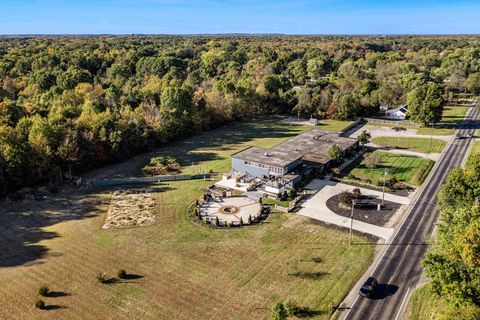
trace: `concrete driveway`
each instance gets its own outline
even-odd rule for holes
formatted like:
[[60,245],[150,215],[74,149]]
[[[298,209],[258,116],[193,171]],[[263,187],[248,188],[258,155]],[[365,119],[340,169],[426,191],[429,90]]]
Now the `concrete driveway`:
[[[341,183],[316,179],[306,186],[307,189],[318,191],[313,196],[302,204],[298,214],[305,216],[328,223],[348,228],[350,227],[350,218],[344,217],[336,214],[327,207],[326,203],[329,198],[345,190],[351,190],[355,187]],[[382,227],[353,219],[352,229],[387,240],[393,235],[394,229],[390,228]],[[410,198],[385,193],[385,200],[391,201],[405,205],[410,203]],[[359,188],[362,194],[380,198],[382,197],[382,192],[372,190],[363,188]]]

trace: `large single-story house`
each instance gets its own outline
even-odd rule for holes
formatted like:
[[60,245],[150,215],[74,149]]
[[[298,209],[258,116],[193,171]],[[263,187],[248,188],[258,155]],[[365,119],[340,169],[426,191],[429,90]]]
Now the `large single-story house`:
[[359,144],[357,139],[341,137],[338,133],[326,131],[319,129],[313,129],[290,139],[269,149],[250,147],[232,155],[232,170],[235,172],[244,172],[249,175],[270,181],[270,184],[278,187],[286,185],[293,187],[299,183],[306,171],[316,170],[320,172],[331,167],[332,163],[330,158],[327,154],[328,149],[335,144],[341,149],[344,154],[351,153],[358,149]]
[[408,107],[409,106],[405,104],[397,108],[385,111],[386,116],[388,119],[397,120],[405,120],[407,115]]

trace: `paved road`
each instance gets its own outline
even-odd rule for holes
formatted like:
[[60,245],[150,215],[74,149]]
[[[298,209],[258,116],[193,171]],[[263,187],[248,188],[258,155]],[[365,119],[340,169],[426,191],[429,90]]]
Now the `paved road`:
[[[424,242],[427,235],[433,232],[438,216],[437,201],[436,196],[439,189],[449,172],[456,167],[461,165],[463,159],[468,149],[472,139],[456,139],[447,146],[443,156],[433,169],[430,180],[426,182],[417,199],[413,204],[405,219],[392,240],[386,247],[371,270],[371,275],[379,281],[379,292],[375,298],[369,299],[358,296],[349,309],[345,310],[339,319],[359,319],[390,319],[394,320],[401,319],[403,310],[410,292],[416,287],[422,275],[422,269],[420,263],[428,246]],[[478,127],[479,112],[472,108],[468,112],[466,118],[457,131],[462,134],[475,133],[473,127]],[[356,286],[351,294],[358,292]]]

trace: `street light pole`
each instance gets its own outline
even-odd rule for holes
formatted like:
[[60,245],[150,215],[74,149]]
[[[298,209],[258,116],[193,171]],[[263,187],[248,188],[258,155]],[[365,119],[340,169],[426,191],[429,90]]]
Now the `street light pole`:
[[387,173],[388,172],[386,168],[384,170],[383,190],[382,195],[382,207],[384,206],[385,190],[386,179]]
[[355,200],[352,200],[351,217],[350,225],[349,240],[349,245],[351,245],[352,235],[353,220],[354,208],[355,204]]

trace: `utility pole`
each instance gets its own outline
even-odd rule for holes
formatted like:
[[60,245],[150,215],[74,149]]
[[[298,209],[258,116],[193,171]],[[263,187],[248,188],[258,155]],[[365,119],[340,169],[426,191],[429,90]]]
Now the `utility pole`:
[[432,121],[431,128],[431,135],[429,145],[429,151],[430,153],[432,149],[433,135],[433,127],[434,125]]
[[382,197],[382,208],[384,205],[385,191],[386,177],[388,172],[386,168],[384,170],[383,188]]
[[352,200],[351,217],[350,225],[349,240],[349,245],[351,245],[352,235],[353,220],[354,208],[355,204],[355,200]]

